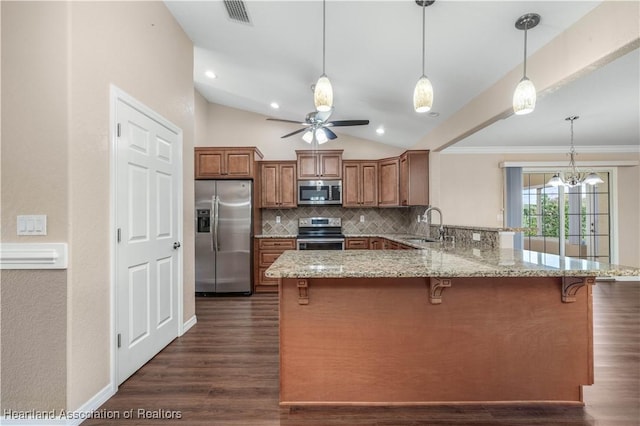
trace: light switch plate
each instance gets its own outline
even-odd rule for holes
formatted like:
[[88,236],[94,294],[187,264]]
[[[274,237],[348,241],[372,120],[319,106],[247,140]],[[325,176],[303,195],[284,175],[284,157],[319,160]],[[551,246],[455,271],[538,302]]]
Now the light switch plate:
[[35,236],[36,235],[47,235],[47,215],[17,215],[17,234],[22,236],[27,235]]
[[472,236],[473,241],[479,241],[481,240],[481,236],[480,233],[473,233]]

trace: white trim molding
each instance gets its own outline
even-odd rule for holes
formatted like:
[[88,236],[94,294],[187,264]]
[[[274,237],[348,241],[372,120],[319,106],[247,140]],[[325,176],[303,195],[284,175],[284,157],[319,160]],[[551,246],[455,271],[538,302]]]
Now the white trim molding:
[[183,323],[182,329],[180,335],[182,335],[187,332],[191,328],[197,324],[197,319],[195,313],[193,316]]
[[[569,150],[564,146],[486,146],[478,147],[468,146],[470,147],[453,145],[439,152],[442,154],[552,154],[559,153],[566,154]],[[587,146],[583,145],[577,147],[577,151],[584,154],[601,154],[624,153],[640,153],[640,145],[619,145]]]
[[66,269],[68,265],[68,247],[67,243],[2,243],[0,246],[0,269]]
[[[555,168],[568,169],[568,161],[562,161],[508,161],[499,163],[499,168],[513,167],[536,168],[549,168],[547,169]],[[631,167],[640,165],[640,161],[636,160],[612,160],[610,161],[594,161],[576,162],[576,167],[596,167],[600,168],[623,167]]]

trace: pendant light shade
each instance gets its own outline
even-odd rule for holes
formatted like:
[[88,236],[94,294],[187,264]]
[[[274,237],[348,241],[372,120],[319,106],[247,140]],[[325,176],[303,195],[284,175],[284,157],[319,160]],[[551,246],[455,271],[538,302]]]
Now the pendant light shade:
[[317,111],[322,112],[326,112],[331,110],[333,106],[333,91],[331,83],[325,72],[325,68],[326,24],[326,0],[323,0],[323,35],[322,74],[315,85],[314,90],[314,103]]
[[524,30],[524,49],[523,76],[516,88],[513,97],[513,110],[516,115],[522,115],[530,113],[535,109],[536,99],[536,90],[534,85],[526,75],[527,57],[527,31],[537,26],[540,21],[540,15],[533,13],[522,15],[515,23],[515,27],[520,30]]
[[418,80],[414,89],[413,100],[414,110],[419,113],[424,113],[430,111],[432,107],[434,94],[433,91],[433,87],[430,81],[425,74],[425,7],[433,4],[435,0],[416,0],[416,2],[422,9],[422,75],[419,80]]
[[430,81],[427,77],[423,75],[418,81],[415,87],[414,92],[413,98],[414,108],[416,112],[421,113],[430,111],[433,103],[433,89],[432,85]]
[[308,130],[303,134],[302,138],[305,142],[311,144],[313,140],[313,137],[314,135],[312,130]]
[[324,112],[330,111],[332,107],[333,103],[333,91],[331,83],[327,76],[323,74],[318,80],[315,85],[314,92],[314,103],[317,111]]
[[528,114],[535,109],[536,99],[536,90],[534,85],[528,77],[523,77],[515,90],[513,97],[513,109],[515,114],[520,115]]

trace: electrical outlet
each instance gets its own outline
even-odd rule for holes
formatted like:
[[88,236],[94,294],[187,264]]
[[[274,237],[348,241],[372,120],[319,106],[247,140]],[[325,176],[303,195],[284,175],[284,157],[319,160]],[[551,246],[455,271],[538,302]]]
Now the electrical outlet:
[[360,222],[363,223],[365,222],[365,217],[366,216],[362,215],[360,217]]
[[281,216],[276,216],[276,223],[279,224],[281,223]]
[[473,236],[472,234],[473,241],[481,241],[481,234],[479,233],[473,233]]

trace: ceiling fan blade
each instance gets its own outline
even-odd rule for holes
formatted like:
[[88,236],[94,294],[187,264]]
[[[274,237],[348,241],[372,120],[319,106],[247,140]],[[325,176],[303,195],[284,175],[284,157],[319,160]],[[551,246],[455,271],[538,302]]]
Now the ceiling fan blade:
[[307,123],[298,121],[281,119],[273,118],[268,118],[265,120],[274,121],[289,123],[292,123],[302,125],[307,125]]
[[327,123],[326,125],[335,127],[342,126],[350,126],[367,125],[369,124],[369,120],[338,120],[336,121],[332,121]]
[[307,128],[305,127],[303,128],[302,128],[290,133],[283,136],[280,137],[282,138],[286,138],[302,132],[307,130]]
[[326,134],[328,139],[332,140],[337,138],[337,135],[331,130],[325,127],[323,129],[325,133]]

